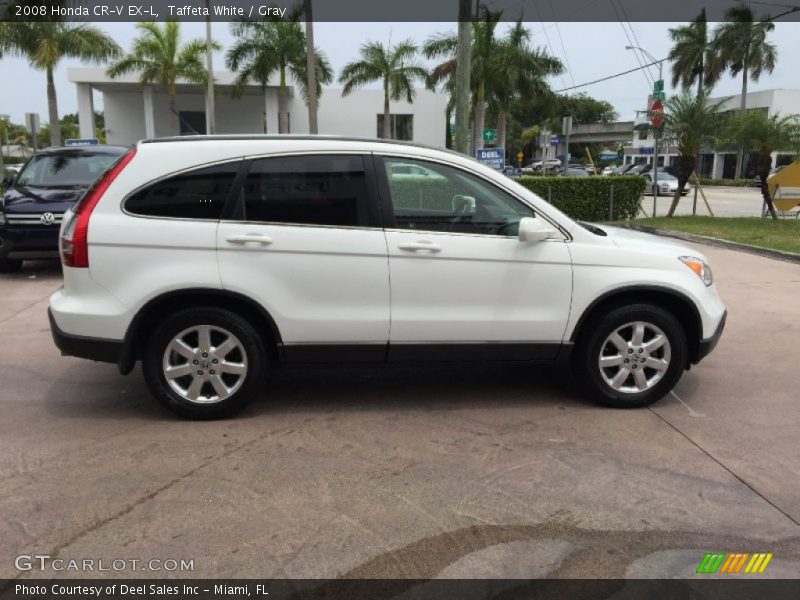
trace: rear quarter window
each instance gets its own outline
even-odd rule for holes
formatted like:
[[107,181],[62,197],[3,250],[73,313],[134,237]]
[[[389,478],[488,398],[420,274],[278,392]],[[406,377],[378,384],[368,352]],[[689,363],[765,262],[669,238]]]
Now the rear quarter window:
[[220,219],[224,205],[239,169],[241,161],[206,167],[186,172],[160,180],[145,187],[129,197],[125,204],[125,211],[136,215],[157,217],[216,220]]

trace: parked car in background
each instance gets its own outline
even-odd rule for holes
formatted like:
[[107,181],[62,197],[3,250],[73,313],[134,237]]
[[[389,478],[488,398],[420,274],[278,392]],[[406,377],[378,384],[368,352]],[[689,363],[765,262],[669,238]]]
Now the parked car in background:
[[632,164],[623,164],[613,169],[612,175],[619,176],[627,174],[627,170],[628,171],[636,165]]
[[[780,165],[782,166],[773,167],[770,171],[768,176],[768,180],[774,175],[783,169],[786,165]],[[755,187],[760,187],[761,183],[761,177],[757,174],[752,181],[752,185],[757,186]]]
[[[565,175],[571,177],[588,177],[589,175],[585,168],[581,167],[568,167]],[[558,173],[560,175],[564,175],[563,170]]]
[[553,174],[558,169],[562,168],[563,162],[557,158],[551,158],[549,159],[535,161],[524,167],[522,170],[524,174]]
[[433,181],[445,181],[442,177],[430,169],[418,165],[398,163],[393,165],[392,166],[390,175],[392,179],[402,180],[408,178],[421,178]]
[[[605,405],[628,408],[646,406],[669,393],[686,370],[715,348],[727,315],[706,261],[698,251],[666,239],[624,229],[576,222],[510,178],[465,156],[419,145],[343,138],[268,136],[190,136],[141,141],[107,172],[64,217],[60,241],[65,284],[50,297],[49,316],[54,341],[63,354],[115,363],[127,375],[140,360],[150,392],[168,409],[188,418],[217,418],[233,414],[264,393],[266,374],[282,365],[374,365],[476,360],[561,364],[575,372],[589,397]],[[400,181],[390,176],[396,164],[428,168],[446,181],[434,195],[422,178]]]
[[128,150],[123,147],[99,145],[97,146],[61,147],[48,148],[37,153],[27,161],[15,177],[4,181],[7,188],[0,200],[0,272],[18,271],[25,259],[58,258],[58,234],[64,212],[72,206],[107,168]]
[[602,169],[601,174],[603,176],[610,176],[614,174],[615,174],[615,169],[617,169],[613,166],[607,166]]
[[[666,172],[659,171],[657,175],[658,187],[658,191],[659,195],[674,195],[678,187],[678,179],[672,175]],[[654,177],[651,172],[641,174],[647,182],[644,194],[648,195],[654,195]],[[686,195],[691,186],[687,184],[682,191],[682,195]]]

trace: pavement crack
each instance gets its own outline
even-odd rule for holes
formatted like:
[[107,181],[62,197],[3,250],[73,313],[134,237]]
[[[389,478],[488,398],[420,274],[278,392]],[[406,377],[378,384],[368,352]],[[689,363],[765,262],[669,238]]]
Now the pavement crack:
[[51,556],[56,556],[63,550],[86,536],[119,519],[130,513],[136,508],[153,499],[174,486],[191,477],[197,472],[250,446],[267,437],[270,433],[266,433],[252,439],[247,442],[224,451],[217,455],[211,457],[200,464],[179,476],[174,478],[163,485],[142,496],[132,503],[118,511],[108,516],[90,523],[72,534],[68,539],[54,547],[50,552]]
[[800,522],[787,512],[759,491],[742,477],[714,456],[688,435],[652,408],[648,407],[649,411],[688,441],[710,459],[726,471],[736,479],[795,525],[800,527]]

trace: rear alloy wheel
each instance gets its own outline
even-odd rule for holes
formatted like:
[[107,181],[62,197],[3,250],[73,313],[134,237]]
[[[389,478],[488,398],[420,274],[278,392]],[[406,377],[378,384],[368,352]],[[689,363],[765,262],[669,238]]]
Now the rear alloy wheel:
[[581,341],[579,359],[584,383],[592,398],[605,405],[623,408],[641,407],[653,403],[668,393],[678,381],[687,363],[687,343],[683,328],[673,315],[658,306],[643,304],[617,308],[589,324],[588,334]]
[[146,380],[152,392],[163,405],[180,416],[196,419],[220,418],[234,414],[252,401],[261,388],[266,367],[265,353],[258,332],[245,320],[230,311],[214,308],[201,308],[182,311],[168,318],[158,327],[146,352],[143,365]]
[[23,263],[23,259],[16,259],[2,258],[0,261],[0,273],[5,273],[16,272],[20,270]]

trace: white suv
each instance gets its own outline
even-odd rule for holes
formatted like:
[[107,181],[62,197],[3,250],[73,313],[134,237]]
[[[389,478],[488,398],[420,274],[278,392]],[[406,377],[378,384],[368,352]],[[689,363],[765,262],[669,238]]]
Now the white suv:
[[[614,407],[639,407],[653,402],[671,391],[683,372],[713,349],[722,331],[726,313],[702,254],[662,239],[605,226],[580,225],[510,179],[462,155],[408,144],[338,138],[275,136],[217,136],[149,140],[137,144],[105,174],[64,219],[60,238],[65,285],[50,298],[50,322],[55,342],[64,354],[117,363],[125,375],[141,360],[146,381],[157,399],[180,416],[209,419],[234,413],[259,394],[269,369],[285,364],[362,364],[476,360],[562,363],[577,371],[590,397]],[[417,164],[432,176],[391,175]]]

